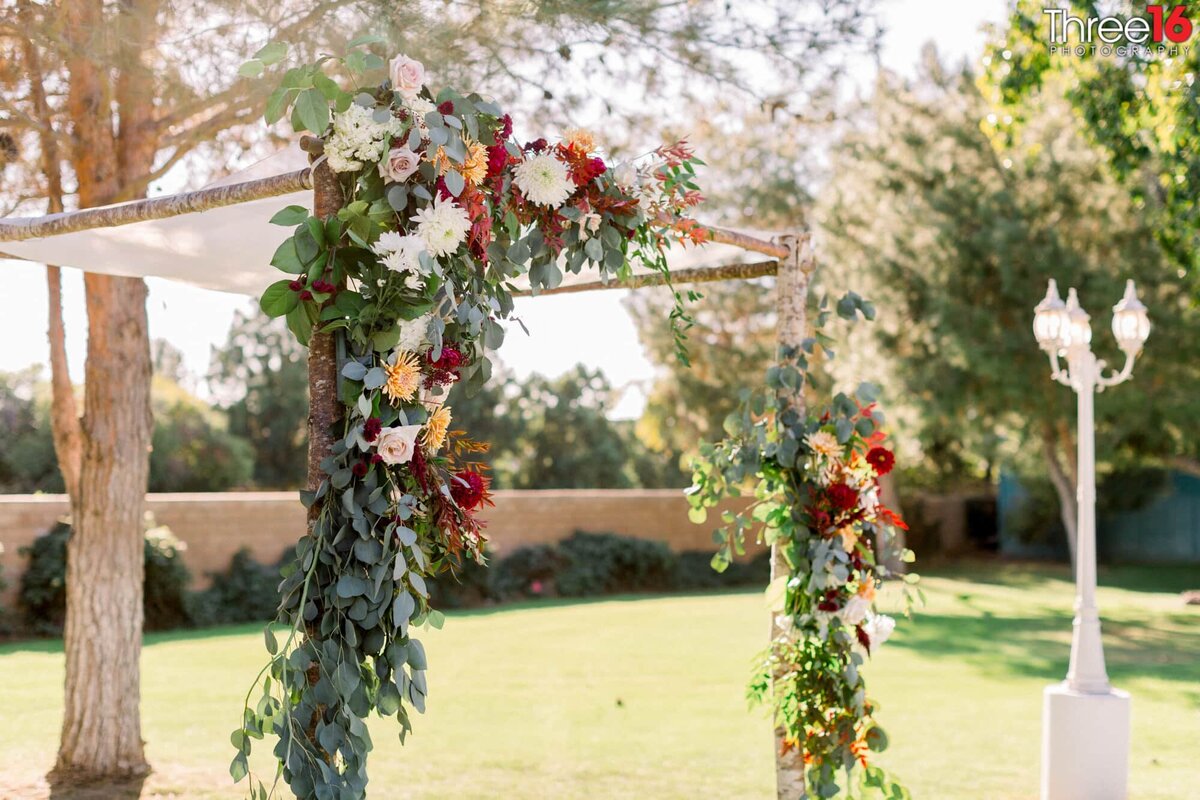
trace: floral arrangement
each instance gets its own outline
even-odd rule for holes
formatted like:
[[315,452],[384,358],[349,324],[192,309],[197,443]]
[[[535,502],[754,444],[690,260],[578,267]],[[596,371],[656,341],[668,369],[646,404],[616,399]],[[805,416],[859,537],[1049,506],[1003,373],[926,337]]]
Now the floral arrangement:
[[[879,479],[894,468],[895,456],[884,444],[881,415],[873,403],[875,388],[865,383],[854,397],[838,394],[829,408],[815,415],[799,413],[789,399],[808,381],[806,353],[788,350],[767,375],[768,392],[753,395],[743,409],[725,422],[730,437],[717,445],[705,445],[694,467],[694,484],[688,492],[694,521],[703,522],[707,510],[752,482],[754,501],[741,514],[726,513],[716,535],[722,546],[712,564],[720,571],[744,550],[746,531],[758,524],[762,540],[780,550],[789,570],[775,577],[767,591],[774,615],[774,638],[748,688],[752,700],[771,703],[784,749],[802,752],[809,788],[818,798],[838,795],[837,772],[861,767],[860,782],[890,798],[907,798],[909,792],[868,761],[870,752],[886,748],[887,737],[874,718],[875,704],[866,697],[861,666],[892,635],[895,619],[875,611],[876,593],[889,571],[879,556],[895,552],[895,528],[906,529],[904,522],[881,502]],[[853,294],[839,308],[847,317],[872,313],[871,306]],[[910,550],[898,553],[904,561],[914,560]],[[915,575],[905,575],[906,596]]]
[[[401,741],[411,728],[410,708],[423,713],[428,691],[425,654],[414,629],[441,625],[444,617],[429,604],[428,581],[465,562],[486,560],[486,534],[477,513],[490,502],[486,469],[473,458],[488,447],[454,428],[453,409],[445,402],[452,386],[479,387],[492,373],[488,354],[505,340],[500,321],[513,314],[514,279],[526,275],[535,293],[588,266],[614,279],[628,276],[630,258],[665,270],[664,248],[672,241],[701,242],[706,232],[681,216],[701,199],[692,178],[698,161],[684,143],[656,149],[647,160],[610,165],[587,130],[569,131],[556,141],[517,142],[510,117],[478,94],[430,88],[422,64],[401,54],[387,64],[388,79],[346,92],[325,71],[339,67],[354,77],[385,66],[381,58],[360,48],[379,41],[370,36],[355,42],[349,55],[289,69],[267,103],[268,122],[290,111],[293,126],[317,134],[345,199],[336,216],[320,220],[301,207],[288,207],[272,220],[295,229],[271,262],[290,276],[268,287],[260,302],[265,313],[286,317],[290,329],[306,344],[315,329],[339,336],[339,393],[345,411],[317,490],[301,494],[313,520],[281,585],[280,621],[289,626],[285,642],[264,631],[271,659],[256,682],[262,699],[245,709],[243,724],[233,732],[235,781],[248,776],[251,742],[273,732],[278,771],[271,788],[251,777],[251,794],[266,798],[282,778],[297,797],[363,797],[370,740],[364,720],[372,711],[399,718]],[[256,75],[283,58],[287,48],[269,44],[243,72]]]

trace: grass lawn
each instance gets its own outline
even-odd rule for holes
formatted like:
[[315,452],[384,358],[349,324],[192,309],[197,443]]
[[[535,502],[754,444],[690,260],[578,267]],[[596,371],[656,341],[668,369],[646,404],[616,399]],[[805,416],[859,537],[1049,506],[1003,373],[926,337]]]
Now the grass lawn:
[[[770,732],[761,710],[748,711],[742,694],[751,658],[763,642],[767,627],[759,593],[613,599],[583,603],[547,603],[451,614],[444,630],[424,634],[431,666],[429,707],[405,749],[398,745],[391,719],[373,722],[372,796],[384,798],[765,798],[773,796]],[[1066,569],[972,564],[925,575],[926,606],[913,621],[903,621],[869,668],[868,682],[893,746],[878,758],[920,798],[979,800],[1037,797],[1042,687],[1064,676],[1068,656],[1072,590]],[[1177,591],[1200,586],[1200,570],[1128,568],[1102,571],[1100,596],[1110,676],[1134,696],[1131,798],[1175,800],[1200,794],[1200,608],[1182,606]],[[155,773],[142,788],[142,797],[239,798],[224,772],[232,753],[227,736],[237,723],[242,696],[264,655],[259,628],[250,627],[148,636],[143,658],[143,725]],[[53,763],[60,716],[63,659],[59,642],[38,642],[0,646],[0,798],[44,797],[37,780]]]

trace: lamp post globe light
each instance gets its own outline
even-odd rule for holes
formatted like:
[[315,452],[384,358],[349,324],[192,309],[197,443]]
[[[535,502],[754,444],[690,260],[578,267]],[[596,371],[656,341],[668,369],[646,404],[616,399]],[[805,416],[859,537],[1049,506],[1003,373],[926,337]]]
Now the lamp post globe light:
[[1066,681],[1049,687],[1044,692],[1041,800],[1123,800],[1126,796],[1130,734],[1130,694],[1110,687],[1104,661],[1099,616],[1096,601],[1095,463],[1093,402],[1095,393],[1130,379],[1134,362],[1151,332],[1146,307],[1138,300],[1132,279],[1127,282],[1124,296],[1113,309],[1112,331],[1126,360],[1120,371],[1105,375],[1106,363],[1092,354],[1090,320],[1072,287],[1064,304],[1054,280],[1050,280],[1045,298],[1036,306],[1033,328],[1036,339],[1050,361],[1051,378],[1077,393],[1077,499],[1076,594],[1071,653]]

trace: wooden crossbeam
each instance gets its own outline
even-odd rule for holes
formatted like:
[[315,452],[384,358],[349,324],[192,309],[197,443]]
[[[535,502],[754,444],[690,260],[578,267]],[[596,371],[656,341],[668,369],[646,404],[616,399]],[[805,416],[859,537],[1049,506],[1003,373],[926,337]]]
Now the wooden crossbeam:
[[[139,222],[166,218],[312,189],[311,168],[305,168],[290,173],[167,196],[134,201],[118,205],[51,214],[42,217],[0,220],[0,241],[20,241],[100,228],[116,227]],[[731,245],[778,259],[788,257],[788,247],[778,242],[762,239],[724,228],[707,226],[707,241]]]
[[0,241],[17,241],[101,228],[116,227],[144,221],[168,218],[305,190],[313,188],[310,167],[275,176],[172,195],[129,202],[123,204],[47,215],[42,217],[0,221]]
[[[776,260],[731,264],[708,268],[670,269],[670,283],[683,284],[754,278],[776,274],[780,263]],[[599,290],[633,289],[641,287],[663,285],[668,281],[661,272],[638,273],[623,281],[593,281],[559,286],[554,288],[539,290],[536,294],[528,289],[512,293],[518,297],[526,297],[585,292]]]

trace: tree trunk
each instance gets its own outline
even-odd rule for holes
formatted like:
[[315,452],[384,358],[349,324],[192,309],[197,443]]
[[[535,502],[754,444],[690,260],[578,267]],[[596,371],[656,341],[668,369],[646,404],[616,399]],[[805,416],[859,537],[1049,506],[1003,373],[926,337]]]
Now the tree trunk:
[[[65,701],[60,747],[53,777],[56,782],[120,779],[147,774],[139,716],[140,658],[143,617],[143,505],[148,476],[152,428],[150,397],[151,368],[146,310],[146,285],[139,279],[86,274],[85,279],[88,320],[88,341],[78,498],[73,502],[73,531],[67,549],[67,610],[64,640],[66,655]],[[95,56],[109,46],[103,4],[97,0],[71,0],[63,4],[70,81],[66,107],[71,123],[72,158],[81,208],[105,204],[121,195],[124,176],[142,174],[151,164],[143,163],[148,149],[138,141],[117,144],[108,76],[98,68]],[[149,27],[128,27],[128,15],[152,10],[126,3],[119,6],[122,25],[118,59],[124,71],[137,74],[142,54],[150,48]],[[121,108],[121,127],[145,117],[134,108]],[[151,108],[153,94],[129,97],[127,83],[125,100]],[[136,141],[149,134],[144,128],[129,133]]]
[[1071,562],[1074,568],[1076,560],[1077,541],[1078,505],[1076,482],[1069,471],[1069,467],[1065,468],[1061,462],[1057,439],[1052,432],[1046,431],[1043,435],[1043,453],[1049,475],[1058,496],[1060,516],[1066,533]]
[[[65,343],[65,328],[62,310],[62,292],[61,269],[47,264],[48,312],[48,333],[51,369],[51,423],[54,448],[66,491],[72,502],[77,503],[82,454],[82,435],[74,390],[71,383]],[[19,18],[28,34],[21,39],[21,50],[30,82],[29,94],[36,118],[43,123],[38,132],[43,171],[47,182],[48,213],[59,213],[64,211],[62,173],[58,143],[50,125],[51,115],[42,78],[41,54],[30,33],[37,27],[29,0],[23,0],[19,7]]]
[[[789,255],[780,261],[776,281],[778,328],[777,334],[781,361],[795,361],[795,356],[784,356],[785,347],[797,352],[806,336],[806,308],[808,283],[813,264],[808,236],[802,233],[783,237],[790,250]],[[777,723],[775,730],[775,754],[777,797],[781,800],[797,800],[806,796],[805,786],[803,752],[799,747],[789,747],[785,741],[785,728]],[[790,574],[791,568],[781,547],[775,543],[771,555],[771,580]],[[793,635],[790,620],[785,624],[781,614],[772,615],[770,632],[772,643]],[[797,390],[785,399],[786,404],[803,415],[805,409],[802,390]],[[777,681],[782,676],[775,674]]]
[[145,312],[146,288],[142,280],[88,274],[85,278],[89,324],[84,424],[84,447],[79,494],[67,556],[66,687],[62,734],[55,779],[127,778],[145,774],[149,768],[144,756],[139,714],[140,657],[143,620],[143,503],[151,442],[150,363]]

